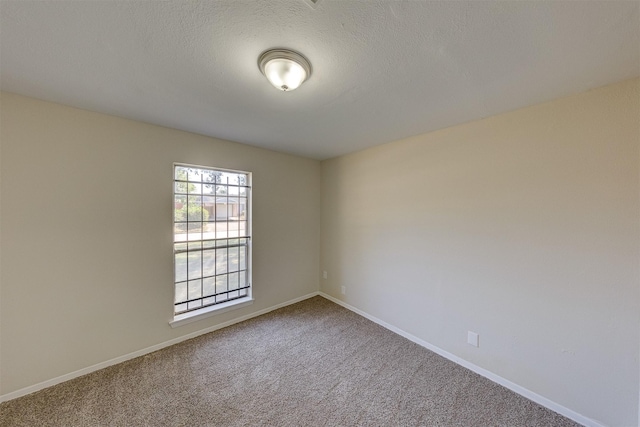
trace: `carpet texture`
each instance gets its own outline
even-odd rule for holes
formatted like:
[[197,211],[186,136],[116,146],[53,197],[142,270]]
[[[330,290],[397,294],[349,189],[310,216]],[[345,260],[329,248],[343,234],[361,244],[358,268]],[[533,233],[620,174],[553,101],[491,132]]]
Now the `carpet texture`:
[[315,297],[256,318],[66,382],[0,405],[0,426],[353,426],[577,426],[579,425],[429,351],[386,329],[321,297]]

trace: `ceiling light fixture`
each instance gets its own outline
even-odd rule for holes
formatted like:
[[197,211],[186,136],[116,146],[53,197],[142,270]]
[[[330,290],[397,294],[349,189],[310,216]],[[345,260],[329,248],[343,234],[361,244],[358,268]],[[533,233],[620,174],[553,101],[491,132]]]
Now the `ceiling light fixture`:
[[262,73],[275,88],[284,91],[289,91],[294,90],[310,77],[312,71],[310,62],[301,54],[287,49],[273,49],[265,51],[261,54],[258,60],[258,65]]

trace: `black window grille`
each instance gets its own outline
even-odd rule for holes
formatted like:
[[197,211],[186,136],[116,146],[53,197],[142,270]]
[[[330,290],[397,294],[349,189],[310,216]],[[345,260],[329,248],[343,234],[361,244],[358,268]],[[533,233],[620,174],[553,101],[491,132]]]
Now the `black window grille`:
[[184,165],[174,165],[174,251],[175,315],[250,296],[250,193],[251,189],[249,173]]

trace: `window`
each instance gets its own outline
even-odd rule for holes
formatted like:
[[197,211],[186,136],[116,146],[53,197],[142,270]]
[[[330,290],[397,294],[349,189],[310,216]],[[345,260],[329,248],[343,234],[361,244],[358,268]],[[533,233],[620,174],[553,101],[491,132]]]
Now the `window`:
[[243,299],[251,299],[250,247],[250,173],[176,164],[174,168],[174,279],[175,287],[174,316],[185,314],[197,314],[209,307],[213,309],[222,307],[217,305]]

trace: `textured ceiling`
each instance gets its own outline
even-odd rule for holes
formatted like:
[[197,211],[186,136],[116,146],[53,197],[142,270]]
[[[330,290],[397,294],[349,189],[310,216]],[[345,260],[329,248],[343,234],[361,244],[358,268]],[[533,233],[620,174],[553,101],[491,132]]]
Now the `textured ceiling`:
[[[91,110],[310,157],[322,159],[519,108],[640,75],[640,1],[414,1],[410,2],[328,0],[250,1],[0,1],[0,85],[3,90]],[[314,70],[311,79],[296,91],[285,93],[273,89],[259,72],[256,62],[260,53],[275,46],[297,49],[310,59]]]

